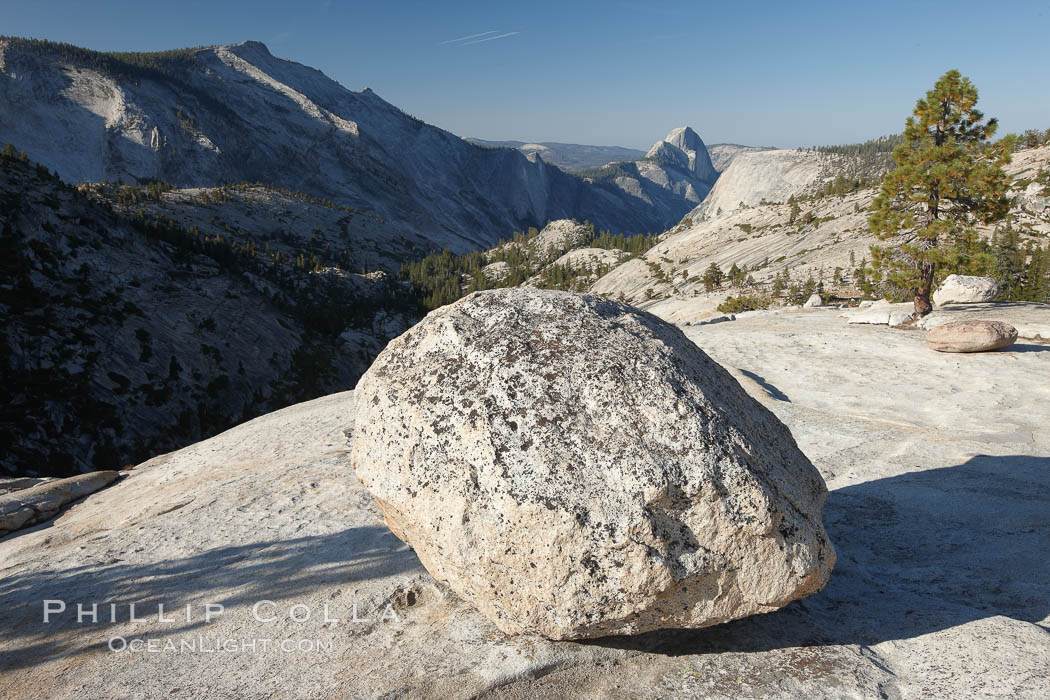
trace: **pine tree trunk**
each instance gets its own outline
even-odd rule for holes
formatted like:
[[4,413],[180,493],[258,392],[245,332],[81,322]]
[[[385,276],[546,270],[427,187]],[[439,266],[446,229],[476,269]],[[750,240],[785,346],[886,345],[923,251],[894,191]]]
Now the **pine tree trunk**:
[[[927,259],[921,262],[919,266],[919,273],[920,277],[919,286],[914,289],[914,309],[916,318],[920,318],[932,312],[932,305],[930,300],[935,274],[935,264]],[[919,249],[927,255],[937,244],[936,239],[925,239],[919,242]]]
[[[921,318],[932,312],[931,294],[935,272],[935,264],[929,260],[930,253],[938,244],[937,238],[923,238],[919,241],[920,259],[919,269],[920,277],[920,284],[914,291],[914,312],[916,318]],[[935,184],[932,189],[926,215],[926,224],[927,230],[938,219],[939,209],[939,194],[938,189]]]
[[930,288],[924,283],[923,289],[915,289],[914,302],[914,311],[916,319],[932,313],[932,305],[930,299]]

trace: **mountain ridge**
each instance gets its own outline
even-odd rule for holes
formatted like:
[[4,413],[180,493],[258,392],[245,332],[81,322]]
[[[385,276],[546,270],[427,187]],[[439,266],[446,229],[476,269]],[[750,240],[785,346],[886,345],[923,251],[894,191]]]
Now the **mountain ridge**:
[[487,140],[474,137],[464,137],[465,141],[487,148],[503,148],[516,149],[527,155],[538,153],[546,162],[557,166],[570,173],[580,170],[604,165],[614,161],[635,160],[645,157],[646,151],[632,148],[616,146],[603,146],[549,141],[533,142],[510,140]]
[[256,41],[151,54],[103,54],[72,46],[0,37],[0,140],[14,143],[68,181],[167,182],[180,187],[207,187],[238,182],[259,182],[320,197],[377,215],[402,230],[404,235],[422,248],[463,251],[485,247],[513,231],[564,218],[588,219],[605,228],[632,233],[662,230],[680,218],[680,193],[652,188],[644,192],[580,178],[516,151],[483,148],[406,113],[368,89],[352,92],[315,69],[274,56],[264,44]]

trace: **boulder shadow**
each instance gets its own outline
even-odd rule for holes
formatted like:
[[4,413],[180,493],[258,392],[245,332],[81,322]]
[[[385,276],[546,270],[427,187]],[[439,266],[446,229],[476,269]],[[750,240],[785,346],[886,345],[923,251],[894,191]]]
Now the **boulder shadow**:
[[972,311],[987,312],[992,315],[998,309],[1009,309],[1050,308],[1047,304],[1043,304],[1038,302],[1018,301],[994,301],[990,302],[955,302],[934,308],[934,312],[941,311]]
[[914,638],[998,615],[1038,625],[1050,631],[1050,458],[1027,456],[979,456],[959,465],[904,474],[842,488],[829,494],[824,514],[826,526],[839,558],[827,587],[819,593],[775,612],[696,630],[664,630],[628,637],[608,637],[584,643],[672,656],[727,652],[758,652],[793,647],[848,645],[868,646],[886,641]]
[[778,388],[770,383],[763,377],[749,370],[741,368],[736,368],[740,373],[756,382],[770,397],[776,400],[789,403],[791,402],[790,398],[782,391]]
[[1029,353],[1050,352],[1050,344],[1045,345],[1033,343],[1016,343],[1006,348],[1001,349],[999,352],[1012,353]]
[[[76,605],[98,603],[98,622],[85,625],[94,633],[114,626],[108,617],[109,602],[118,604],[117,625],[128,622],[128,603],[134,603],[140,617],[157,619],[158,603],[170,611],[202,599],[227,606],[250,605],[262,600],[293,601],[322,587],[352,588],[354,583],[423,569],[416,555],[386,528],[378,525],[357,527],[329,534],[221,547],[176,560],[127,565],[118,559],[60,569],[46,568],[23,574],[7,574],[0,583],[0,669],[11,670],[33,666],[49,660],[105,650],[105,643],[95,642],[97,634],[77,634]],[[189,622],[175,616],[180,622],[162,628],[165,635],[198,629],[205,624],[198,614]],[[46,624],[42,620],[44,600],[64,600],[67,611]]]

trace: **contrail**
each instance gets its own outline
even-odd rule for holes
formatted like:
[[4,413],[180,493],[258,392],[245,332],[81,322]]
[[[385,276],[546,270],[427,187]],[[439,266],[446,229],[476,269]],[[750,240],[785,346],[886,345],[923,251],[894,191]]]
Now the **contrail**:
[[477,39],[473,41],[468,41],[460,45],[469,45],[498,39],[511,36],[516,35],[520,33],[519,31],[515,31],[502,34],[495,36],[482,39]]
[[440,44],[445,44],[459,42],[474,39],[488,35],[497,33],[498,29],[489,31],[477,34],[440,42]]

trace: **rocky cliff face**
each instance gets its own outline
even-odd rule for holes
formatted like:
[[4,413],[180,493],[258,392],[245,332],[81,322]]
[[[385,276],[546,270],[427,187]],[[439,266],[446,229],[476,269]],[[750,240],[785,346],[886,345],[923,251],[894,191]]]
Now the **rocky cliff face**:
[[719,175],[713,165],[705,145],[697,133],[689,127],[680,127],[671,131],[664,140],[653,145],[646,157],[661,162],[669,162],[687,170],[700,181],[712,185]]
[[742,153],[777,150],[771,147],[747,146],[736,144],[712,144],[707,146],[709,156],[716,171],[720,173],[726,170],[736,156]]
[[[706,191],[697,173],[708,173],[699,137],[683,131],[663,147],[674,163],[642,162],[636,183],[580,179],[518,152],[480,148],[404,114],[368,90],[352,93],[313,69],[275,58],[259,43],[131,57],[96,53],[66,46],[0,38],[0,140],[25,149],[30,162],[4,156],[1,220],[8,275],[0,282],[4,384],[12,389],[0,429],[10,448],[0,461],[0,472],[56,475],[120,466],[187,444],[289,402],[351,387],[386,342],[414,321],[415,299],[388,275],[349,273],[364,269],[390,272],[433,247],[470,250],[516,228],[573,214],[613,230],[663,230]],[[50,167],[65,181],[95,182],[76,189],[51,176]],[[551,258],[573,246],[562,241]]]
[[845,157],[808,151],[780,150],[739,152],[734,155],[729,165],[718,179],[707,198],[690,214],[690,218],[698,219],[732,211],[743,205],[750,206],[766,202],[783,202],[793,195],[798,196],[806,193],[845,171]]
[[[398,285],[382,273],[356,275],[319,264],[309,265],[310,236],[245,239],[234,232],[220,236],[179,226],[172,216],[129,216],[116,211],[93,192],[68,187],[41,167],[0,155],[0,381],[6,392],[0,415],[0,473],[56,475],[120,467],[210,436],[246,419],[302,399],[351,387],[389,338],[411,324]],[[283,262],[263,253],[269,246],[284,251]]]
[[561,218],[587,219],[603,228],[627,232],[657,231],[673,223],[674,209],[658,198],[610,183],[582,180],[516,150],[482,148],[403,113],[368,89],[353,93],[315,69],[275,57],[259,42],[132,57],[4,38],[0,42],[0,138],[26,150],[32,159],[56,170],[66,181],[168,182],[181,187],[202,187],[234,182],[260,182],[321,197],[380,217],[422,247],[462,251],[488,245],[510,232]]

